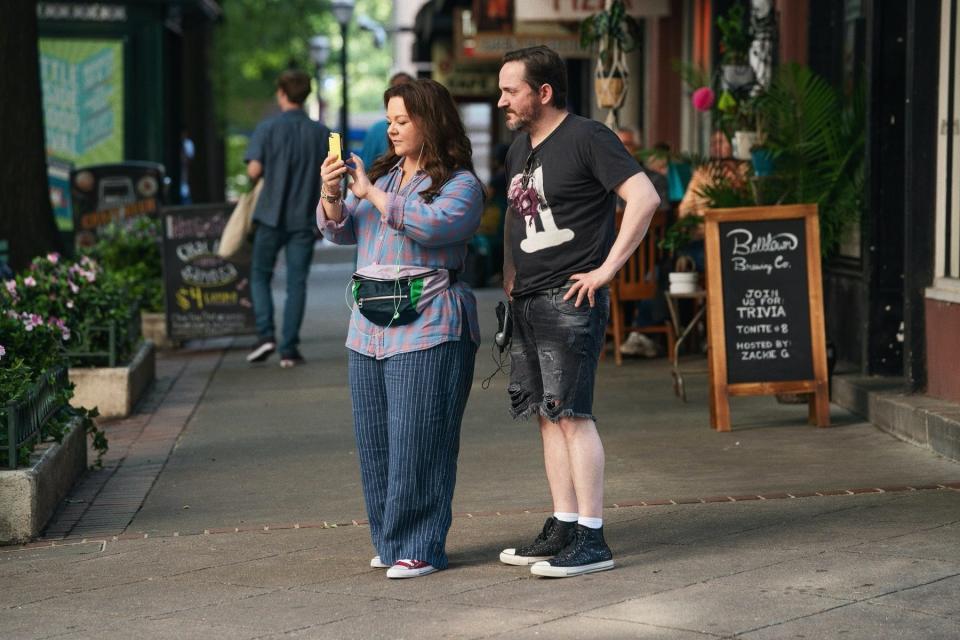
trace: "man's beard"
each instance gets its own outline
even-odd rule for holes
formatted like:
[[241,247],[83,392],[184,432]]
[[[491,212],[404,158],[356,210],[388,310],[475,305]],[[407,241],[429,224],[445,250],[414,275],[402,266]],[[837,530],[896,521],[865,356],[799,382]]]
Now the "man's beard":
[[507,126],[511,131],[528,130],[531,124],[535,121],[539,119],[541,112],[541,104],[533,103],[530,109],[522,111],[513,110],[514,118],[513,122],[507,121]]

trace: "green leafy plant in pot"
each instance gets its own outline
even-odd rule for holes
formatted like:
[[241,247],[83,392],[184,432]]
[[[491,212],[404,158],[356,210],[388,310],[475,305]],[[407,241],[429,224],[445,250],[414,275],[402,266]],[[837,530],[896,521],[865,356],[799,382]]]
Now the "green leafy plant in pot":
[[725,14],[717,17],[716,22],[719,33],[719,43],[721,55],[721,83],[723,89],[734,91],[748,88],[754,83],[755,77],[752,69],[749,64],[749,51],[752,41],[752,36],[746,23],[743,5],[738,3],[731,6]]
[[640,43],[640,31],[638,22],[628,14],[622,0],[611,0],[606,9],[593,14],[582,21],[580,27],[580,47],[586,49],[595,48],[597,53],[597,71],[595,81],[595,91],[600,108],[616,109],[621,106],[626,95],[628,71],[624,55],[636,49]]
[[658,248],[671,254],[671,271],[668,275],[669,288],[671,293],[691,293],[697,290],[699,286],[699,278],[693,258],[686,250],[690,246],[703,222],[703,216],[689,215],[680,218],[665,231],[664,236],[658,243]]

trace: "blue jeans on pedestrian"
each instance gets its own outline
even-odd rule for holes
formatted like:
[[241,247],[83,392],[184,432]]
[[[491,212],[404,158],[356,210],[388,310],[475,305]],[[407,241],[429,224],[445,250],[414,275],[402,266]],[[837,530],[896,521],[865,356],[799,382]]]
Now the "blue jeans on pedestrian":
[[305,311],[307,278],[309,274],[315,238],[313,230],[288,231],[258,223],[254,238],[251,272],[251,290],[257,334],[262,339],[275,339],[274,310],[271,287],[275,264],[280,250],[284,249],[286,264],[286,299],[284,303],[281,341],[278,347],[282,356],[295,352],[299,344],[299,333]]
[[449,341],[428,349],[398,354],[381,360],[349,350],[349,379],[363,490],[373,544],[382,562],[391,565],[402,559],[419,559],[443,570],[448,564],[445,548],[446,537],[452,521],[452,499],[455,485],[462,418],[473,380],[476,347],[467,334],[458,341]]

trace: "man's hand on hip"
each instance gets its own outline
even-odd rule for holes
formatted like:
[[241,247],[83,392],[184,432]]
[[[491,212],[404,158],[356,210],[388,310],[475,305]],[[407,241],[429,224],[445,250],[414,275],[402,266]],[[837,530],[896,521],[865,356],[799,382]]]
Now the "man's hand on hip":
[[605,267],[602,266],[597,269],[584,274],[575,274],[569,277],[575,282],[564,296],[564,300],[569,300],[576,296],[575,306],[579,307],[585,298],[588,300],[590,307],[595,306],[595,295],[596,291],[607,285],[613,278],[616,274],[608,271]]

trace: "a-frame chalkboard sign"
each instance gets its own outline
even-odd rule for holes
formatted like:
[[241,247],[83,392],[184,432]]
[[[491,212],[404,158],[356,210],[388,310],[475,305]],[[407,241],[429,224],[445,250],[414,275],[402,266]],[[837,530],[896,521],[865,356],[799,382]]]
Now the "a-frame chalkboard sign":
[[729,397],[786,393],[809,393],[809,421],[819,426],[829,426],[829,399],[824,324],[818,217],[816,204],[707,210],[705,218],[711,426],[718,431],[729,431],[731,427]]

